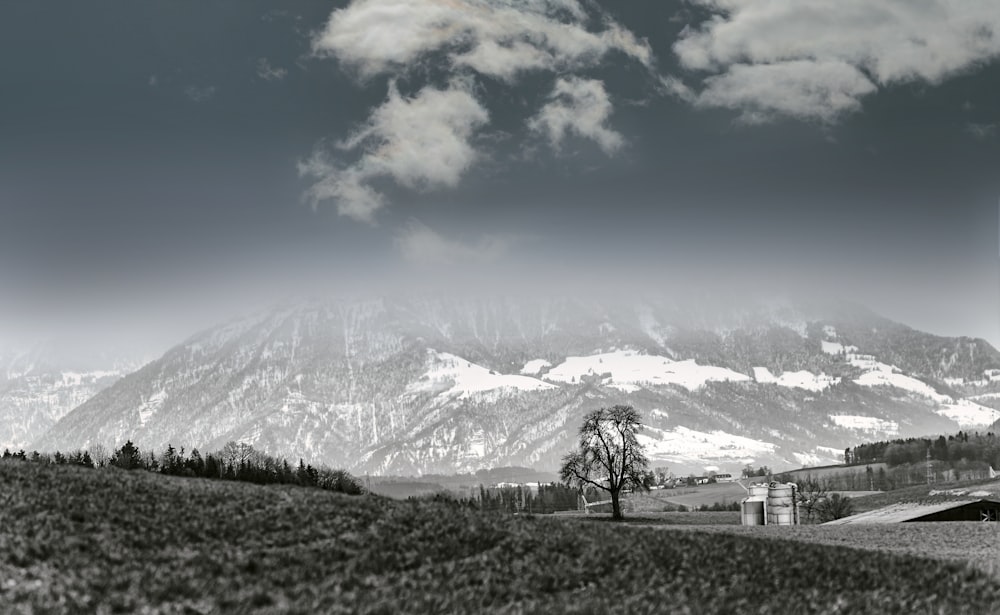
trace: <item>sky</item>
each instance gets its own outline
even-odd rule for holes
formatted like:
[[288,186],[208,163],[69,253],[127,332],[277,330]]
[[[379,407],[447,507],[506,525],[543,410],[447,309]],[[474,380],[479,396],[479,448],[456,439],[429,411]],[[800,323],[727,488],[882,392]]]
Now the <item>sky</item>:
[[603,293],[609,280],[682,295],[685,281],[830,295],[859,302],[891,318],[936,334],[977,336],[1000,346],[1000,7],[991,0],[628,0],[289,0],[281,1],[96,0],[83,4],[34,0],[3,3],[0,17],[0,334],[101,326],[174,341],[249,302],[276,302],[299,292],[375,290],[451,282],[458,287],[530,281],[554,289],[573,282]]

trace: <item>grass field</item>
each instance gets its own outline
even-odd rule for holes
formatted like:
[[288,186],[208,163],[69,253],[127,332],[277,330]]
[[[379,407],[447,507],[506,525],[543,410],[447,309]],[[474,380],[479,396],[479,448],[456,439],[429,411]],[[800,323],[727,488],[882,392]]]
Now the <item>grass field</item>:
[[654,511],[663,510],[664,506],[684,506],[688,508],[696,508],[703,505],[709,506],[716,503],[721,503],[725,504],[738,501],[747,496],[747,491],[734,481],[688,487],[680,487],[673,489],[663,489],[651,491],[647,493],[638,493],[628,497],[633,501],[636,511]]
[[835,476],[850,474],[865,475],[868,467],[874,472],[888,468],[887,464],[879,462],[870,464],[847,466],[828,466],[812,468],[804,468],[790,471],[783,473],[789,475],[792,481],[803,481],[808,477],[817,480],[828,479]]
[[866,512],[901,502],[936,502],[960,499],[972,499],[983,498],[1000,500],[1000,480],[991,481],[968,481],[937,483],[930,485],[920,485],[883,492],[853,499],[854,507],[856,512]]
[[1000,585],[993,577],[954,563],[812,543],[737,535],[729,528],[676,531],[551,518],[490,515],[448,502],[400,502],[378,497],[350,496],[290,486],[261,486],[117,471],[11,462],[0,464],[0,613],[219,613],[443,613],[787,613],[790,605],[799,613],[1000,613]]
[[818,525],[796,526],[762,526],[752,527],[721,523],[696,527],[679,524],[654,524],[677,529],[717,532],[763,539],[774,539],[816,544],[841,546],[868,550],[929,558],[963,564],[1000,578],[1000,524],[972,522],[948,522],[944,523],[908,523],[877,525],[848,525],[830,526]]

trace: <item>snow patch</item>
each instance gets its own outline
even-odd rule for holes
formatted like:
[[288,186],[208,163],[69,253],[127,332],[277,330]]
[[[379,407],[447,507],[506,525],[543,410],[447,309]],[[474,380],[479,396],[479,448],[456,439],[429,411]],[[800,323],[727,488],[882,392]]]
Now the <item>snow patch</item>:
[[455,355],[429,350],[427,351],[429,368],[426,374],[417,381],[409,385],[408,392],[441,390],[439,394],[450,396],[456,395],[460,398],[467,398],[473,394],[504,389],[524,391],[536,391],[557,388],[553,385],[527,376],[500,374]]
[[866,371],[853,382],[862,386],[893,386],[931,399],[939,403],[946,404],[955,403],[950,396],[940,394],[927,384],[915,378],[903,374],[897,367],[880,362],[870,355],[849,354],[848,359],[850,364]]
[[637,435],[639,441],[646,449],[647,455],[651,458],[681,463],[686,462],[701,462],[705,460],[723,460],[745,462],[753,461],[762,454],[774,453],[776,446],[771,443],[731,434],[718,430],[710,432],[695,431],[682,426],[667,430],[645,426],[642,433]]
[[798,464],[804,467],[823,465],[823,459],[816,454],[808,453],[801,453],[797,452],[792,454]]
[[534,359],[525,363],[520,372],[523,375],[536,375],[544,369],[552,366],[549,361],[542,359]]
[[878,432],[890,434],[894,434],[898,433],[898,422],[871,417],[856,415],[830,415],[831,421],[838,426],[859,431]]
[[638,385],[627,383],[610,383],[609,386],[613,388],[617,389],[625,393],[634,393],[643,389]]
[[857,352],[858,348],[851,345],[846,346],[837,342],[821,341],[822,352],[828,354],[837,355],[843,353]]
[[893,386],[931,399],[940,403],[946,404],[955,401],[950,397],[939,393],[925,383],[917,379],[892,370],[891,366],[880,363],[877,369],[865,373],[853,381],[862,386]]
[[794,372],[783,372],[780,377],[775,377],[767,367],[753,367],[754,379],[759,383],[771,384],[791,388],[798,388],[818,392],[822,391],[834,384],[838,383],[841,379],[828,376],[824,374],[817,375],[805,370]]
[[835,447],[821,446],[817,446],[814,450],[831,455],[836,459],[842,460],[843,458],[844,451]]
[[610,378],[609,386],[620,388],[629,385],[678,385],[689,390],[699,389],[710,381],[749,381],[746,375],[722,367],[698,365],[694,360],[674,361],[663,356],[642,354],[632,350],[620,350],[611,352],[579,357],[570,357],[544,375],[547,380],[566,383],[579,381],[583,376],[604,376]]
[[990,425],[1000,417],[1000,411],[980,405],[965,399],[963,399],[951,404],[946,404],[940,409],[936,411],[939,415],[944,416],[958,423],[960,427],[964,428]]

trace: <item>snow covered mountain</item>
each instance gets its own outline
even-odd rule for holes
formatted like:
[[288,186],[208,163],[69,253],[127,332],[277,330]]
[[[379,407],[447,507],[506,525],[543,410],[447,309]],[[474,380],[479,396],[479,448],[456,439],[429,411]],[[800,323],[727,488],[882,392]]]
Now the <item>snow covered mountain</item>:
[[49,340],[18,349],[4,345],[0,351],[0,448],[18,449],[26,448],[69,412],[138,367],[139,361],[130,355],[106,351],[95,351],[93,347],[84,352],[66,340]]
[[1000,380],[1000,353],[980,339],[937,337],[915,331],[854,306],[823,307],[752,301],[716,309],[664,301],[619,301],[399,298],[369,301],[316,303],[288,306],[202,332],[82,403],[33,443],[38,449],[71,449],[95,443],[119,444],[129,437],[143,447],[185,446],[212,450],[229,440],[245,441],[272,453],[348,468],[356,472],[407,474],[464,471],[511,465],[552,469],[572,446],[582,414],[603,404],[632,403],[648,424],[643,436],[654,464],[685,472],[712,466],[732,471],[749,462],[780,468],[841,459],[844,448],[865,439],[954,431],[992,424],[1000,413],[988,400]]

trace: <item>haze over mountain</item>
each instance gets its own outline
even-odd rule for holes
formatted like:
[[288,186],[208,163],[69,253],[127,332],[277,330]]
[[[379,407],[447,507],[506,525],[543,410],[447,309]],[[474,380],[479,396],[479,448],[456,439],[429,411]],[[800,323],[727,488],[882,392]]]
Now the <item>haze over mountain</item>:
[[747,462],[781,468],[840,460],[844,448],[864,439],[938,433],[987,426],[1000,417],[1000,353],[983,340],[929,336],[847,304],[829,307],[780,301],[743,301],[725,306],[679,300],[635,299],[443,298],[423,296],[354,301],[296,303],[201,332],[77,407],[34,443],[38,448],[68,450],[96,443],[111,445],[128,439],[155,450],[171,444],[212,450],[231,440],[246,442],[270,453],[379,474],[447,473],[513,465],[553,470],[573,442],[582,414],[601,405],[632,403],[643,412],[647,426],[643,439],[654,462],[682,472],[718,468],[735,472]]

